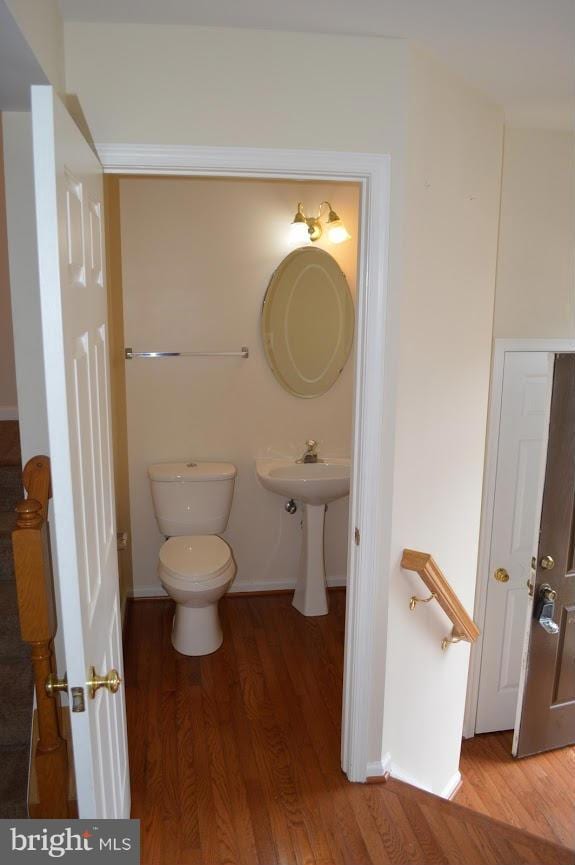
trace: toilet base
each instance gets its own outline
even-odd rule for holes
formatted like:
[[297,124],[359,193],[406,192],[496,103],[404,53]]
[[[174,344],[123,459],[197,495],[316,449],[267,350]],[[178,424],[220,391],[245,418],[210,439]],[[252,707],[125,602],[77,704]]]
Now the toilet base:
[[172,644],[179,653],[189,656],[200,656],[210,654],[218,650],[223,643],[223,635],[218,612],[218,602],[199,607],[186,606],[177,602],[172,629]]

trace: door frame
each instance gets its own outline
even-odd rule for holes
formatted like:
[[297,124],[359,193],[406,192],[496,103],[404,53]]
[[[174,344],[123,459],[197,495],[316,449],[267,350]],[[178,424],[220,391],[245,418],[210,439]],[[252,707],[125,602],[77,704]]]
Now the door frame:
[[[377,690],[384,687],[384,680],[375,682],[372,675],[375,633],[377,628],[379,646],[386,646],[388,578],[390,557],[391,495],[394,420],[393,401],[394,340],[390,339],[389,286],[390,155],[347,153],[333,151],[285,150],[263,148],[104,144],[95,145],[105,173],[177,176],[201,176],[358,182],[361,192],[354,406],[352,480],[350,494],[348,572],[345,639],[341,764],[350,781],[363,782],[370,773],[370,730],[375,729],[370,707],[384,705]],[[353,541],[354,537],[361,538],[357,546]],[[386,662],[379,654],[378,663]]]
[[502,404],[503,378],[506,354],[512,352],[527,352],[566,353],[575,352],[575,339],[548,338],[507,339],[500,338],[494,340],[488,414],[480,532],[476,586],[473,618],[480,629],[480,636],[471,647],[463,733],[464,738],[473,738],[475,731],[479,693],[479,683],[483,644],[489,574],[489,565],[492,540],[496,477]]

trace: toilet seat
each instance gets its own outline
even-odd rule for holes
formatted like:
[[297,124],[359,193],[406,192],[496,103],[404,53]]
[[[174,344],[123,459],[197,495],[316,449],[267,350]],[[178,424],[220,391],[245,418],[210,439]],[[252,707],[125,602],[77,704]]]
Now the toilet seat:
[[231,549],[223,539],[215,535],[190,535],[169,538],[161,547],[159,555],[159,572],[161,579],[192,591],[223,584],[230,579],[230,568],[233,564]]

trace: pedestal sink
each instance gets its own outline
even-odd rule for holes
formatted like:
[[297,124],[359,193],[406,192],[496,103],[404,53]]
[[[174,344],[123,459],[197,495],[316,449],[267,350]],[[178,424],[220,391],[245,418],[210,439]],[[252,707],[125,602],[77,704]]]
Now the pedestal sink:
[[328,610],[325,575],[324,554],[324,523],[326,504],[348,495],[350,486],[350,459],[328,459],[314,463],[298,463],[285,459],[255,461],[257,476],[265,488],[287,499],[294,499],[304,505],[303,540],[298,577],[292,604],[305,616],[318,616],[327,614]]

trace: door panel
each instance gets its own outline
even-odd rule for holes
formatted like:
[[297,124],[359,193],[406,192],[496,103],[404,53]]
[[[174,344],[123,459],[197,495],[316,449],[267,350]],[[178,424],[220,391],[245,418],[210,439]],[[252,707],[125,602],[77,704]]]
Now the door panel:
[[575,604],[563,607],[559,644],[557,673],[553,697],[553,705],[575,701]]
[[53,533],[59,573],[63,631],[69,687],[82,689],[86,710],[71,713],[71,720],[79,813],[81,817],[114,818],[130,816],[124,689],[113,694],[102,687],[91,700],[86,685],[91,665],[101,675],[114,668],[123,675],[112,463],[107,334],[107,309],[102,232],[102,173],[99,162],[51,87],[34,87],[31,92],[39,270],[44,359],[53,490]]
[[[529,600],[527,583],[537,526],[542,454],[546,435],[549,393],[549,355],[544,352],[508,352],[505,357],[494,506],[494,511],[476,729],[477,733],[514,728],[522,653]],[[494,579],[497,568],[504,568],[510,577],[506,583]]]
[[[557,355],[555,362],[546,465],[536,572],[534,614],[531,618],[522,702],[514,742],[514,755],[522,756],[575,743],[575,576],[572,571],[575,528],[575,354]],[[552,620],[559,626],[555,634],[544,629],[536,618],[538,596],[544,583],[557,593]],[[545,556],[552,557],[555,566],[546,570],[541,563]]]

